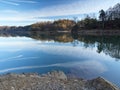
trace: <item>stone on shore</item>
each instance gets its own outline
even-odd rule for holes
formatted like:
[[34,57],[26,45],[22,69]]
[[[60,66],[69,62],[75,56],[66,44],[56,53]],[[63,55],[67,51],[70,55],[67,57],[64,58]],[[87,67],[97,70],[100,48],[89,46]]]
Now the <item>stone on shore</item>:
[[76,78],[67,78],[67,76],[61,71],[55,71],[51,72],[47,73],[49,74],[40,75],[32,73],[34,74],[8,74],[0,76],[0,90],[120,90],[120,89],[108,81],[100,77],[92,80],[87,80]]

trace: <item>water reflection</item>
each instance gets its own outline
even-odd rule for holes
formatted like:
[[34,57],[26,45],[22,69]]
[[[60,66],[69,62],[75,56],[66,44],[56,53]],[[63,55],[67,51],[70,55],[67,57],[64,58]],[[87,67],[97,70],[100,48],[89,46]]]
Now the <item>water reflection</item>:
[[2,73],[15,72],[19,73],[20,72],[32,72],[45,73],[52,70],[61,70],[65,72],[66,74],[89,79],[94,78],[100,76],[102,76],[107,79],[120,86],[119,78],[120,74],[119,67],[120,69],[120,62],[119,64],[120,56],[120,37],[118,36],[82,36],[77,33],[60,33],[40,32],[15,32],[10,33],[4,32],[5,33],[0,33],[1,34],[0,41],[0,74]]
[[3,37],[10,37],[10,36],[14,37],[18,36],[25,37],[29,37],[37,40],[44,41],[53,41],[63,43],[69,43],[69,42],[74,46],[76,46],[82,43],[83,42],[84,44],[82,45],[86,48],[93,47],[97,47],[97,48],[96,52],[100,53],[103,52],[107,55],[112,56],[110,57],[116,58],[116,60],[117,62],[120,58],[120,36],[82,36],[80,35],[75,31],[76,32],[72,31],[72,33],[57,33],[45,32],[33,31],[31,32],[13,32],[15,33],[6,32],[2,33],[1,31],[0,36]]

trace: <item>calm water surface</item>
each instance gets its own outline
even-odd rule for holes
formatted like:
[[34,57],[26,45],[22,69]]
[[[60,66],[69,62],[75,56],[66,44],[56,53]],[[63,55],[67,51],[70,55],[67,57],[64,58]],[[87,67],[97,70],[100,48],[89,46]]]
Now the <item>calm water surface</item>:
[[120,42],[120,38],[116,37],[108,37],[104,38],[98,37],[76,37],[68,37],[67,35],[63,35],[60,37],[48,40],[49,39],[44,38],[44,35],[39,38],[35,39],[27,37],[0,37],[0,73],[2,74],[11,72],[13,73],[32,72],[45,73],[52,70],[61,70],[65,72],[67,74],[71,76],[81,77],[87,79],[91,79],[96,77],[101,76],[116,84],[116,85],[120,86]]

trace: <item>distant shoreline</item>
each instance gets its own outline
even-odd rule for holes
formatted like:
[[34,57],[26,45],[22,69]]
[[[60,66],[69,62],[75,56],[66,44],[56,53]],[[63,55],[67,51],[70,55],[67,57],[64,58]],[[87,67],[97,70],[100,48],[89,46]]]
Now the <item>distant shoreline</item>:
[[[118,35],[119,37],[120,33],[120,30],[99,30],[95,29],[97,30],[79,30],[76,34],[76,32],[73,34],[84,35],[91,35],[96,36],[109,35],[107,36],[111,35],[110,36]],[[64,30],[66,31],[57,31],[57,33],[71,33],[71,31],[70,31]],[[49,31],[47,32],[54,33],[56,32]],[[45,32],[43,31],[40,32],[45,34]]]
[[77,32],[81,35],[98,35],[96,36],[100,35],[98,36],[103,35],[120,35],[120,30],[81,30]]

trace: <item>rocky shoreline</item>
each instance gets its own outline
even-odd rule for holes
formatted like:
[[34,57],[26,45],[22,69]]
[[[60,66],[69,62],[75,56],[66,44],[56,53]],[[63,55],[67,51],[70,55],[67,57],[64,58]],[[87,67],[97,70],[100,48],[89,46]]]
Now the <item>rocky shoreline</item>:
[[54,72],[50,72],[46,74],[41,75],[33,73],[29,74],[11,74],[1,75],[0,78],[0,90],[120,90],[120,89],[108,81],[103,78],[99,77],[95,79],[91,80],[87,80],[75,78],[69,78],[61,71],[52,71]]

